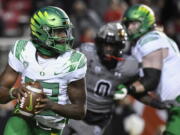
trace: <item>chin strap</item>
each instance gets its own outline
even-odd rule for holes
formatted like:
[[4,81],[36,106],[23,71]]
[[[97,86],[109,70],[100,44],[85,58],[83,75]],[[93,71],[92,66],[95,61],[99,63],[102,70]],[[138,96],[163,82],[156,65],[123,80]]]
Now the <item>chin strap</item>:
[[125,59],[121,57],[117,57],[112,55],[111,56],[107,56],[106,55],[107,59],[111,60],[112,59],[119,61],[124,61]]

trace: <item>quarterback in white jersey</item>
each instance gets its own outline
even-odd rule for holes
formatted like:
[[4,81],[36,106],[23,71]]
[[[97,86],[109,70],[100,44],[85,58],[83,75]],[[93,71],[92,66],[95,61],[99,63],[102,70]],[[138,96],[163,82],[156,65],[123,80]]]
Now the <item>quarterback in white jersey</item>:
[[[180,114],[180,74],[179,70],[180,64],[180,53],[177,44],[164,33],[156,29],[154,13],[151,8],[147,6],[142,4],[137,4],[139,5],[134,5],[127,9],[125,13],[123,18],[123,22],[127,29],[129,39],[132,45],[132,55],[134,55],[141,64],[140,72],[138,80],[137,80],[128,86],[129,93],[137,97],[142,101],[154,107],[168,109],[170,113],[166,128],[164,135],[179,135],[180,131],[179,127],[180,121],[179,112]],[[152,91],[155,92],[158,99],[152,99],[149,95]]]
[[16,107],[8,121],[5,128],[4,135],[8,135],[16,133],[16,135],[52,135],[50,134],[60,135],[68,118],[75,119],[81,119],[85,116],[86,110],[86,96],[85,77],[87,66],[86,58],[84,54],[72,49],[73,38],[70,28],[71,30],[72,25],[66,13],[60,8],[49,6],[50,7],[45,7],[37,11],[31,18],[31,29],[32,39],[31,41],[25,40],[18,40],[10,51],[9,56],[8,64],[4,72],[2,73],[0,81],[1,88],[0,89],[0,100],[3,102],[7,102],[11,99],[21,97],[25,95],[24,91],[20,88],[9,90],[13,85],[19,75],[22,77],[22,84],[27,82],[38,81],[42,85],[44,94],[45,94],[44,98],[40,99],[35,107],[36,111],[34,116],[29,118],[20,115],[19,110],[19,103]]

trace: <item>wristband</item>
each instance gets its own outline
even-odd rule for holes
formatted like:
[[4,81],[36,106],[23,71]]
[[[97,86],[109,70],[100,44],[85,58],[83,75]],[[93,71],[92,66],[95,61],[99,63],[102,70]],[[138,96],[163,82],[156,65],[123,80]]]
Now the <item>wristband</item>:
[[12,92],[16,89],[12,87],[9,91],[9,94],[11,99],[15,99],[17,97],[13,96]]

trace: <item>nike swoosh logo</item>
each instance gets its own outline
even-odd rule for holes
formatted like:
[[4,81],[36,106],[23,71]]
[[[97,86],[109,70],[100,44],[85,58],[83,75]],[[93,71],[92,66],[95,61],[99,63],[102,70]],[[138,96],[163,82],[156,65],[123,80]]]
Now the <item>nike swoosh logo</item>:
[[54,75],[57,75],[68,72],[65,70],[68,70],[69,66],[65,67],[67,68],[64,68],[62,72],[54,72]]
[[32,99],[32,92],[30,95],[30,102],[29,106],[26,106],[26,108],[28,111],[32,111],[33,110]]
[[59,73],[54,72],[54,75],[58,75],[62,73],[61,72]]

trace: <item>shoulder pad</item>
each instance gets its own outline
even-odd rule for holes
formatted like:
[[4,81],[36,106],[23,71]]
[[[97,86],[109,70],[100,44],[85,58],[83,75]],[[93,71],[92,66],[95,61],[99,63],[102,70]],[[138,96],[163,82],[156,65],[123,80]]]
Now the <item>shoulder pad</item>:
[[143,37],[142,37],[138,43],[140,46],[144,46],[143,45],[148,43],[149,42],[156,40],[158,40],[160,38],[161,34],[157,32],[152,32],[147,34]]
[[20,40],[16,41],[16,42],[12,49],[11,50],[12,54],[18,59],[20,60],[21,53],[25,50],[25,47],[28,41],[26,40]]
[[70,67],[69,72],[73,71],[77,69],[79,69],[85,66],[87,62],[87,60],[84,54],[78,51],[74,51],[71,56],[70,59],[70,63],[71,63]]

